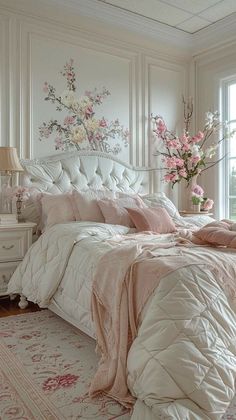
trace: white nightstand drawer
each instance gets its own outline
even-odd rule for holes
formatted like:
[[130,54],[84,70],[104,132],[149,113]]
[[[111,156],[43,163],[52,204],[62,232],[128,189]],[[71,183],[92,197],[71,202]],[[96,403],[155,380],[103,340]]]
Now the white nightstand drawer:
[[12,231],[0,232],[0,262],[7,261],[12,261],[18,259],[23,259],[24,256],[28,248],[28,231],[26,230],[23,230],[19,231]]
[[6,294],[7,290],[8,283],[12,275],[19,263],[20,262],[14,262],[10,263],[1,263],[0,266],[0,296]]

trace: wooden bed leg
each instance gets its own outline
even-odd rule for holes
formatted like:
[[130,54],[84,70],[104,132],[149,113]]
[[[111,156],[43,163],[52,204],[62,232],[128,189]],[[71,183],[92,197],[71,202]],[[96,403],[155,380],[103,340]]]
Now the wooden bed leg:
[[28,306],[28,302],[25,296],[24,295],[20,295],[20,300],[18,306],[21,308],[19,309],[24,309]]

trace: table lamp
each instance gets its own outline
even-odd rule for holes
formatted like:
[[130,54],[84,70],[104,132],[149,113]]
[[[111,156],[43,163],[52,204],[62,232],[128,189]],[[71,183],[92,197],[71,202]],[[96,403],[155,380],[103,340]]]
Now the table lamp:
[[16,172],[20,172],[24,170],[20,164],[19,159],[17,153],[17,149],[13,147],[0,147],[0,162],[1,184],[1,206],[0,213],[12,213],[12,199],[11,195],[12,183],[12,174]]

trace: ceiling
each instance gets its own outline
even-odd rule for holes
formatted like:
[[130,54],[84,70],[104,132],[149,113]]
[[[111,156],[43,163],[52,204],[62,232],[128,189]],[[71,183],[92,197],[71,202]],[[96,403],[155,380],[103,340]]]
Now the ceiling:
[[128,11],[134,15],[143,16],[153,21],[165,24],[191,34],[195,33],[208,26],[236,12],[236,0],[99,0],[99,2],[108,4],[117,9]]

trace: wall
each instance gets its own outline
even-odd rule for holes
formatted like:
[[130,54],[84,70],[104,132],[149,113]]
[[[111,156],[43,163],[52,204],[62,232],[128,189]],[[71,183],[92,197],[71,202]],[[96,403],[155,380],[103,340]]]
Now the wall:
[[47,81],[54,85],[59,95],[66,88],[60,73],[66,61],[73,57],[75,61],[75,69],[78,74],[79,96],[87,89],[100,88],[104,86],[110,90],[111,94],[98,109],[98,117],[104,116],[110,120],[118,117],[120,121],[130,131],[130,145],[118,157],[137,166],[156,165],[153,150],[152,128],[149,121],[151,113],[163,115],[171,129],[178,127],[182,117],[181,95],[187,95],[189,55],[177,48],[130,32],[124,29],[120,30],[106,24],[102,24],[92,19],[81,17],[61,7],[49,7],[49,1],[34,2],[27,0],[0,0],[0,55],[1,59],[0,70],[1,95],[0,100],[1,107],[0,124],[0,146],[8,145],[16,146],[22,158],[35,158],[55,153],[53,137],[39,141],[39,125],[51,118],[62,118],[63,114],[56,112],[55,105],[44,101],[43,83]]
[[[193,60],[195,92],[198,94],[195,97],[196,119],[195,123],[197,128],[202,128],[204,124],[204,115],[207,110],[217,110],[221,111],[220,92],[222,81],[232,77],[236,77],[236,42],[232,41],[219,48],[215,48],[201,54],[196,55]],[[214,209],[216,218],[224,218],[222,202],[224,198],[222,195],[222,191],[220,188],[220,183],[222,176],[220,178],[221,165],[218,165],[204,172],[204,173],[200,178],[200,183],[206,191],[206,195],[214,199],[215,203]]]

